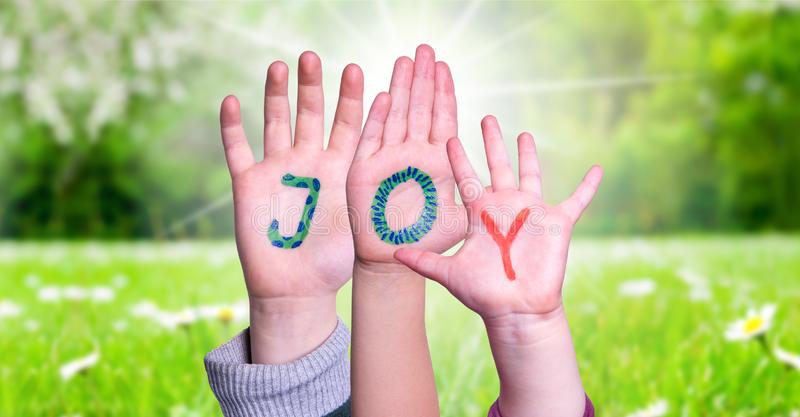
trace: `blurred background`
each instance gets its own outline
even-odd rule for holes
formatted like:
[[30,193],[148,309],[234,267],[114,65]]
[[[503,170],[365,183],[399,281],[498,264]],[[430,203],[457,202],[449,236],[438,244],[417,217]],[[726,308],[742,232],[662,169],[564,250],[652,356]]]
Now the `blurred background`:
[[[218,105],[227,93],[240,97],[251,144],[260,155],[263,82],[270,61],[285,60],[295,72],[298,54],[310,48],[322,57],[328,112],[332,116],[340,72],[351,61],[364,69],[367,101],[387,89],[394,59],[427,42],[453,70],[458,98],[460,135],[476,168],[488,180],[478,126],[483,114],[497,115],[513,154],[516,134],[528,129],[537,140],[548,202],[565,198],[591,163],[601,163],[607,172],[600,193],[580,223],[568,273],[566,296],[587,390],[605,416],[655,416],[666,415],[799,416],[800,412],[800,338],[795,330],[800,322],[800,241],[796,236],[800,221],[800,1],[549,2],[455,1],[142,2],[5,0],[0,7],[0,291],[0,415],[60,416],[65,415],[220,415],[202,370],[201,355],[246,326],[245,293],[233,242],[230,184],[218,133]],[[497,395],[496,377],[478,319],[433,285],[429,293],[429,330],[444,416],[482,415]],[[763,322],[741,343],[726,341],[726,327],[757,317]],[[339,303],[343,317],[349,317],[348,290]],[[748,308],[776,305],[774,314]]]

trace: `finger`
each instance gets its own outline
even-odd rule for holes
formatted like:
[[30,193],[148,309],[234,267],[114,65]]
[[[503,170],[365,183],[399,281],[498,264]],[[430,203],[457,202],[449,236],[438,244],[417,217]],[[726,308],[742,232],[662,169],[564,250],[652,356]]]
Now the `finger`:
[[594,165],[587,173],[578,187],[569,198],[558,206],[576,223],[586,208],[592,200],[598,188],[603,176],[603,171],[600,166]]
[[515,187],[515,183],[513,170],[509,162],[499,125],[495,117],[491,116],[486,116],[481,122],[485,151],[491,178],[491,183],[494,191],[498,191]]
[[533,136],[530,133],[524,132],[517,137],[518,147],[519,169],[519,187],[520,191],[532,193],[538,199],[542,199],[542,194],[541,175],[536,146]]
[[448,258],[432,252],[417,250],[419,249],[404,248],[395,251],[394,256],[396,259],[421,275],[437,282],[443,286],[449,289],[449,269],[451,262]]
[[448,156],[455,179],[463,202],[468,205],[477,200],[484,194],[484,188],[470,163],[461,143],[458,138],[453,138],[448,141],[446,146]]
[[385,133],[383,139],[383,144],[393,144],[400,143],[404,140],[407,130],[408,105],[412,80],[414,63],[409,57],[401,57],[396,60],[393,71],[389,93],[392,99],[391,106],[386,122]]
[[356,64],[350,64],[344,69],[341,80],[339,98],[333,124],[328,148],[344,153],[350,161],[355,151],[361,131],[361,125],[363,117],[363,102],[364,80],[362,70]]
[[431,129],[434,94],[435,64],[435,55],[433,49],[427,45],[420,45],[416,51],[412,84],[409,102],[408,128],[408,132],[406,136],[408,140],[428,141]]
[[449,138],[457,136],[458,132],[457,117],[457,109],[454,85],[450,70],[446,63],[442,62],[437,62],[435,68],[435,89],[430,142],[434,144],[444,144]]
[[267,72],[267,79],[265,87],[264,112],[264,156],[291,148],[291,134],[290,107],[288,97],[288,66],[280,61],[275,61],[270,66]]
[[390,95],[385,92],[381,92],[376,96],[370,109],[360,138],[358,142],[357,149],[355,153],[354,160],[362,160],[367,158],[379,150],[381,143],[381,138],[384,134],[384,128],[389,111],[392,99]]
[[248,142],[241,122],[240,105],[236,97],[232,96],[227,96],[221,104],[220,117],[221,134],[224,147],[224,151],[231,176],[234,177],[256,163],[252,151]]
[[297,110],[296,123],[295,146],[321,149],[323,144],[324,126],[324,104],[322,82],[322,71],[320,58],[313,52],[307,50],[299,57]]

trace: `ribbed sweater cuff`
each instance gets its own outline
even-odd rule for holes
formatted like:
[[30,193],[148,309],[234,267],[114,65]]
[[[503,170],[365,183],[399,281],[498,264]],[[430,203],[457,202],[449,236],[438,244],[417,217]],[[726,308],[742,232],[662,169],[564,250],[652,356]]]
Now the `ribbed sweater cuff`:
[[330,413],[346,402],[350,395],[350,369],[348,359],[348,348],[350,341],[350,332],[340,319],[336,329],[322,345],[307,355],[293,362],[274,365],[251,364],[249,329],[245,330],[231,340],[207,354],[204,361],[211,388],[219,402],[223,413],[227,417],[262,416],[287,417],[319,417]]

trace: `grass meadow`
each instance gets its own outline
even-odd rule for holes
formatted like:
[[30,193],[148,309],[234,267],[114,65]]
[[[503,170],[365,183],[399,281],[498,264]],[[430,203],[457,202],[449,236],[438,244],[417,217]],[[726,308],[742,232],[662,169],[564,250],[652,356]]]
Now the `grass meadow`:
[[[800,371],[773,358],[769,352],[778,345],[789,352],[800,353],[800,238],[794,236],[644,238],[640,239],[579,239],[573,244],[564,296],[586,389],[602,416],[799,416],[800,410]],[[202,355],[245,327],[247,319],[239,314],[246,293],[232,241],[196,243],[0,243],[0,416],[150,416],[185,417],[222,415],[207,384]],[[428,288],[428,328],[443,416],[482,416],[497,395],[498,383],[480,319],[431,282]],[[745,317],[749,308],[772,303],[778,308],[764,340],[726,341],[725,332],[730,324]],[[93,353],[97,356],[83,361],[82,371],[65,375],[64,365]],[[340,294],[339,310],[349,323],[349,284]]]

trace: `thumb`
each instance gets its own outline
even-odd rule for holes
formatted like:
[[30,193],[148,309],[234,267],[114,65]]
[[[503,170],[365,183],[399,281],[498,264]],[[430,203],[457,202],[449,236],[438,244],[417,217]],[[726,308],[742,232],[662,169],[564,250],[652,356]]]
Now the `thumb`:
[[451,259],[432,252],[409,248],[396,250],[393,257],[416,272],[436,282],[449,289],[449,270]]

